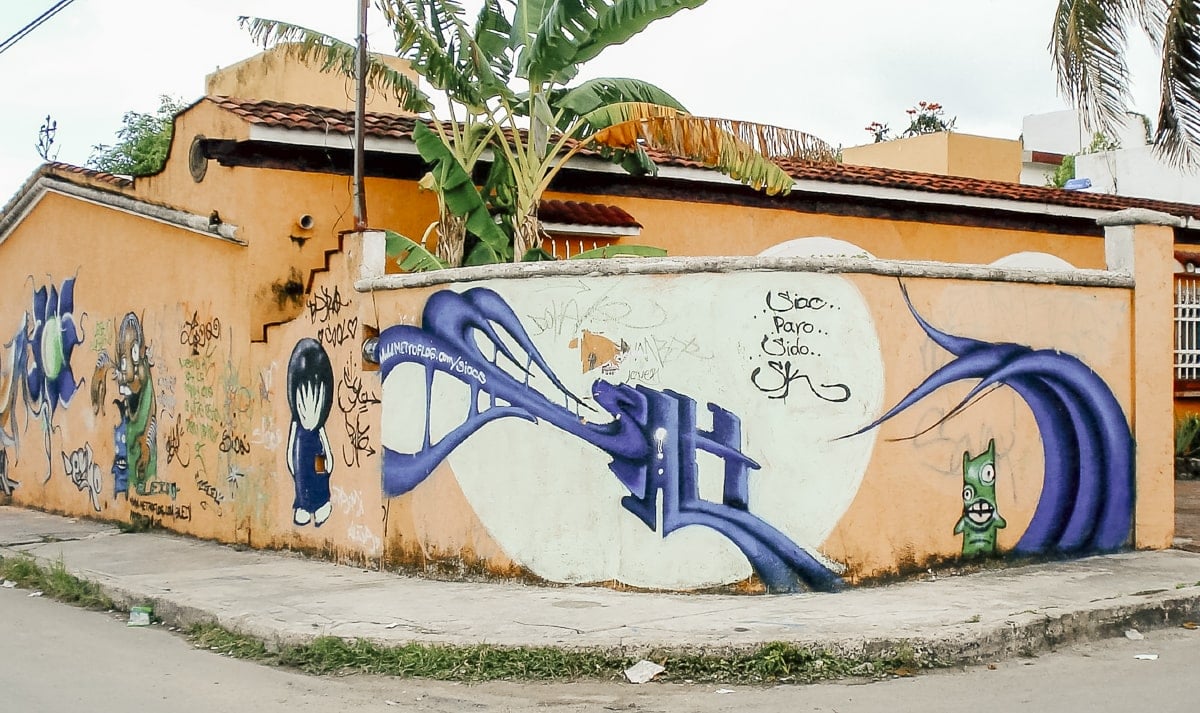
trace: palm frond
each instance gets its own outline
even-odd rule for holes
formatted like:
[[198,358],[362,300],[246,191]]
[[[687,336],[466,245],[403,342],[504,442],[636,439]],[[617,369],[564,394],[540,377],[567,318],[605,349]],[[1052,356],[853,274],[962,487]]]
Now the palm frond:
[[1125,58],[1128,24],[1135,16],[1139,0],[1059,0],[1050,46],[1060,91],[1082,112],[1088,128],[1101,131],[1111,136],[1116,134],[1129,100],[1130,75]]
[[1200,165],[1200,3],[1195,0],[1172,0],[1164,27],[1162,53],[1161,100],[1155,146],[1161,158],[1175,166]]
[[[288,56],[306,63],[319,63],[322,72],[336,72],[352,78],[356,73],[356,46],[340,39],[302,26],[269,19],[241,16],[238,24],[248,31],[253,42],[266,48],[283,45]],[[432,107],[428,97],[408,74],[398,71],[369,54],[366,81],[373,90],[390,94],[404,112],[423,113]]]
[[1135,17],[1152,44],[1159,47],[1162,43],[1165,25],[1172,0],[1129,0],[1134,6],[1131,10],[1131,14]]

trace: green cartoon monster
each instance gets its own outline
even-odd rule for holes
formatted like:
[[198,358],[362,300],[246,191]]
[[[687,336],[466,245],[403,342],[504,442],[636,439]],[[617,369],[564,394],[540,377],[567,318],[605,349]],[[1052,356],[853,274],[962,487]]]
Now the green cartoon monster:
[[998,514],[996,496],[995,446],[994,439],[989,441],[987,450],[974,458],[966,451],[963,457],[963,514],[955,526],[954,533],[963,535],[962,553],[964,557],[975,557],[995,554],[998,529],[1006,528],[1006,521]]

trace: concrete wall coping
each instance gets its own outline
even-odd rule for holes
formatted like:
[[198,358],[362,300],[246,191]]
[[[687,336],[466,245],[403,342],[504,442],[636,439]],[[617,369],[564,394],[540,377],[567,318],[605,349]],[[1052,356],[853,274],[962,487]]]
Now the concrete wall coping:
[[455,268],[419,273],[392,274],[362,279],[355,283],[355,288],[362,292],[419,288],[448,284],[500,279],[522,279],[548,277],[596,277],[638,274],[661,275],[749,272],[793,272],[839,274],[869,274],[898,277],[952,279],[1132,289],[1134,285],[1133,277],[1128,273],[1089,269],[1079,269],[1066,271],[1017,269],[983,265],[920,261],[899,261],[854,257],[703,257],[619,258],[515,263]]
[[1130,226],[1135,225],[1158,225],[1179,228],[1187,227],[1187,221],[1183,218],[1158,211],[1142,208],[1128,208],[1108,214],[1097,219],[1097,224],[1103,227]]

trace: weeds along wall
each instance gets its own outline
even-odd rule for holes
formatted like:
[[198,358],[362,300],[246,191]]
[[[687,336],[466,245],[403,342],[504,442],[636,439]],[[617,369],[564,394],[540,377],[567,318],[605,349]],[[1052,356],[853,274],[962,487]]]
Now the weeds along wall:
[[119,521],[140,521],[219,541],[319,551],[340,558],[444,576],[501,576],[560,583],[608,583],[655,590],[829,591],[943,562],[1081,555],[1169,541],[1170,514],[1145,508],[1169,491],[1170,372],[1162,398],[1164,478],[1135,459],[1135,396],[1157,394],[1136,375],[1138,294],[1132,276],[1098,271],[1024,273],[992,268],[847,259],[686,258],[584,265],[501,266],[436,276],[378,275],[376,250],[354,235],[313,279],[300,314],[253,343],[237,281],[241,247],[216,240],[181,240],[185,254],[167,264],[152,257],[174,228],[161,235],[87,244],[70,253],[47,253],[18,231],[5,242],[6,264],[23,266],[4,286],[3,494],[16,504]]

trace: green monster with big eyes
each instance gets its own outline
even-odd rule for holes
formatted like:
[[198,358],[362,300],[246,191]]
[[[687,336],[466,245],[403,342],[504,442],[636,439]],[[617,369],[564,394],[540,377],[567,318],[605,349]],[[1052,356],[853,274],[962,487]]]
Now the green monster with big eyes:
[[997,531],[1006,527],[1006,522],[998,513],[996,496],[995,446],[994,439],[989,441],[988,450],[971,459],[969,452],[963,452],[963,513],[953,532],[963,535],[962,553],[964,557],[986,556],[996,553]]

